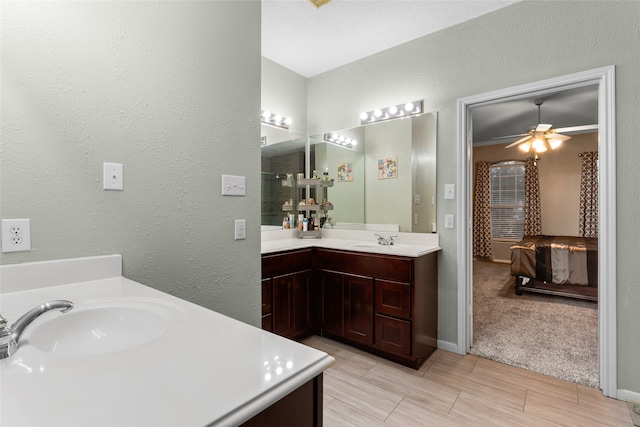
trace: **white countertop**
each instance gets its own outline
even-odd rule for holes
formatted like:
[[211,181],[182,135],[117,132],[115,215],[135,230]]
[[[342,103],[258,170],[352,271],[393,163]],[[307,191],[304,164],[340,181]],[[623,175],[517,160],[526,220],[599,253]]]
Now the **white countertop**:
[[414,233],[400,233],[378,232],[383,236],[398,235],[393,246],[378,245],[375,233],[371,231],[322,229],[321,232],[322,238],[309,238],[297,239],[295,230],[279,230],[262,232],[261,253],[266,254],[290,250],[315,247],[358,252],[393,255],[412,257],[417,257],[441,250],[439,246],[439,238],[438,234]]
[[[0,311],[10,324],[29,309],[50,300],[67,299],[75,302],[116,299],[122,298],[159,301],[172,307],[172,322],[160,338],[142,345],[118,352],[98,355],[68,356],[42,351],[29,343],[29,331],[37,328],[36,322],[44,322],[66,314],[55,312],[46,313],[35,321],[23,336],[20,347],[15,354],[0,361],[0,425],[7,427],[17,425],[43,426],[48,425],[81,426],[169,426],[238,425],[321,373],[335,361],[327,354],[251,326],[132,281],[107,271],[102,274],[88,274],[91,280],[45,287],[44,282],[60,283],[65,270],[81,268],[82,260],[89,260],[91,265],[122,264],[119,255],[110,256],[1,267]],[[19,274],[31,266],[37,274]]]

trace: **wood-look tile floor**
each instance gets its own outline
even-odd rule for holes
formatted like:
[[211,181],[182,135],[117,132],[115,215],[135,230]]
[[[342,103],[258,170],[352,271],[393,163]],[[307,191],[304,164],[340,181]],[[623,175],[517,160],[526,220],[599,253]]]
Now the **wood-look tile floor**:
[[358,426],[368,427],[387,426],[433,426],[438,427],[457,426],[633,426],[626,403],[603,396],[600,390],[595,389],[470,355],[462,356],[438,349],[418,370],[405,367],[332,340],[317,336],[304,339],[303,343],[332,355],[337,362],[324,373],[324,427]]

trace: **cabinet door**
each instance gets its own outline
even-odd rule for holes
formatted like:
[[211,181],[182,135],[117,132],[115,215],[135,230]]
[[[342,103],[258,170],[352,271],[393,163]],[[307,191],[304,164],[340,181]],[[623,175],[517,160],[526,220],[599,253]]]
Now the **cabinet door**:
[[341,274],[332,272],[323,271],[320,273],[321,287],[321,328],[326,331],[342,336],[343,332],[343,278]]
[[344,325],[343,336],[353,341],[369,345],[373,345],[373,279],[365,277],[349,275],[344,275]]
[[292,337],[294,334],[294,318],[293,314],[294,300],[294,294],[295,274],[290,274],[273,278],[272,282],[273,302],[272,308],[273,326],[273,333],[287,337]]
[[294,334],[297,336],[310,330],[313,326],[313,311],[311,305],[311,271],[306,271],[295,274],[294,291]]
[[385,351],[407,357],[411,356],[411,323],[408,321],[396,319],[381,315],[375,315],[375,347]]

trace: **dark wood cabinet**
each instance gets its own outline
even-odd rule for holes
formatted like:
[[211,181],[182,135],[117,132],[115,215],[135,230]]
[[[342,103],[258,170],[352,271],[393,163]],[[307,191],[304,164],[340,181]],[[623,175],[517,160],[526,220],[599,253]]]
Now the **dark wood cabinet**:
[[343,335],[344,313],[344,287],[342,274],[331,272],[321,271],[319,275],[320,279],[321,295],[321,310],[320,308],[321,317],[320,326],[322,330],[341,336]]
[[[308,249],[262,257],[263,307],[263,328],[288,338],[296,339],[301,338],[311,333],[313,326],[312,288],[311,283],[312,250]],[[270,297],[265,296],[265,282],[270,284],[271,323],[265,319],[264,310]]]
[[321,291],[321,318],[320,327],[324,334],[342,337],[355,342],[369,345],[373,344],[373,279],[364,277],[328,271],[319,271]]
[[273,332],[272,300],[272,279],[263,279],[262,282],[262,329]]
[[344,286],[344,327],[343,334],[344,338],[362,344],[369,345],[373,345],[373,295],[374,281],[372,278],[343,274]]
[[[409,257],[356,252],[321,248],[303,250],[263,256],[263,278],[273,280],[272,312],[274,332],[290,338],[299,338],[314,332],[351,344],[394,361],[416,368],[437,348],[438,291],[437,274],[437,251],[418,257]],[[292,268],[292,261],[298,268]]]

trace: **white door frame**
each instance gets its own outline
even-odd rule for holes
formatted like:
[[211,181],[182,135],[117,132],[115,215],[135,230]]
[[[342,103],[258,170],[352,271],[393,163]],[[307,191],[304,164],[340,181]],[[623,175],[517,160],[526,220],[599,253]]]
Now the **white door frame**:
[[615,66],[601,68],[458,99],[458,183],[460,187],[457,210],[460,226],[457,231],[458,283],[457,349],[459,354],[466,354],[472,345],[472,258],[472,188],[473,165],[471,139],[471,107],[499,102],[510,99],[542,95],[562,90],[594,84],[598,84],[598,120],[599,185],[598,297],[599,384],[605,396],[616,397],[617,387],[616,258],[616,149],[615,126]]

